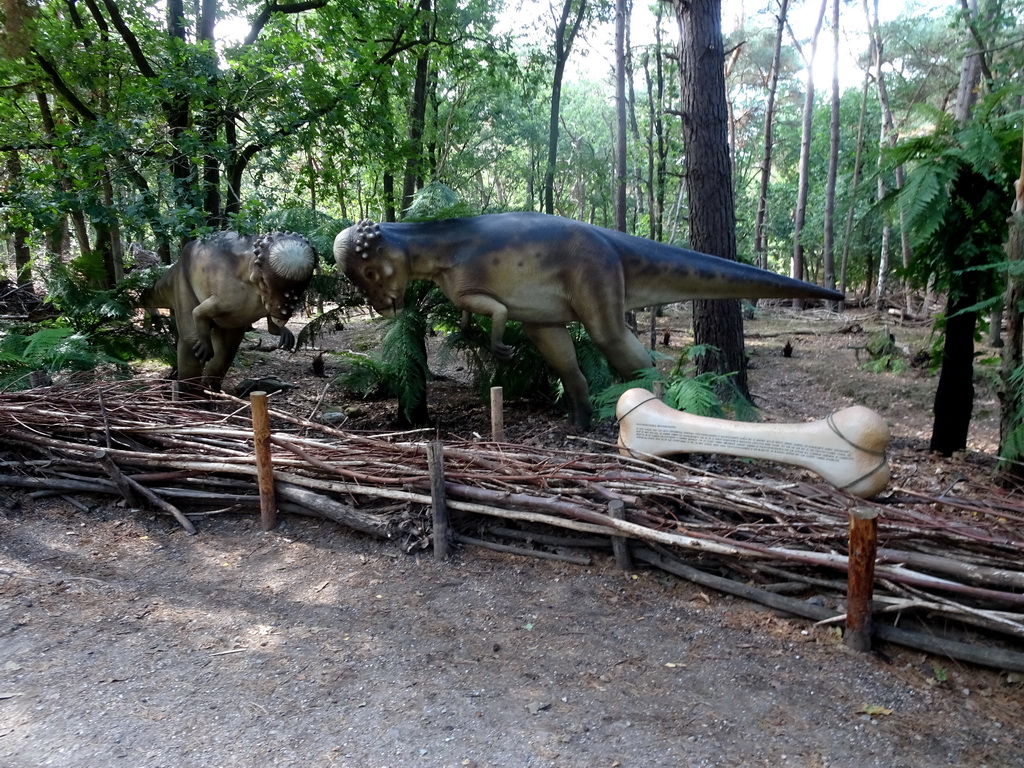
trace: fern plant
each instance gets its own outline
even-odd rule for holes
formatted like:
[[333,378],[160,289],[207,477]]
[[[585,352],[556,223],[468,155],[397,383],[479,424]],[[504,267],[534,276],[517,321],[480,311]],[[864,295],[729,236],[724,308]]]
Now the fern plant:
[[5,388],[27,386],[29,373],[39,371],[54,374],[67,371],[82,371],[110,365],[120,374],[128,375],[130,363],[135,360],[159,358],[170,362],[174,347],[168,324],[147,316],[141,327],[137,320],[138,295],[153,277],[148,274],[131,275],[112,289],[90,288],[88,276],[63,263],[53,263],[46,281],[47,301],[59,314],[38,324],[17,324],[6,327],[0,337],[0,382]]
[[[636,387],[653,390],[656,382],[661,382],[665,385],[664,402],[674,409],[701,416],[724,418],[731,414],[739,421],[757,421],[757,410],[749,400],[742,395],[732,382],[732,374],[721,374],[710,372],[696,374],[696,359],[712,350],[708,345],[692,345],[681,354],[672,370],[665,376],[654,368],[638,371],[635,379],[610,385],[591,399],[598,420],[614,418],[616,405],[620,396],[627,390]],[[725,401],[719,393],[723,389],[733,394]]]
[[0,389],[23,388],[28,385],[28,375],[34,372],[43,371],[50,375],[67,371],[84,371],[107,365],[126,371],[125,361],[99,351],[87,336],[68,327],[46,327],[30,333],[21,333],[10,330],[0,333]]

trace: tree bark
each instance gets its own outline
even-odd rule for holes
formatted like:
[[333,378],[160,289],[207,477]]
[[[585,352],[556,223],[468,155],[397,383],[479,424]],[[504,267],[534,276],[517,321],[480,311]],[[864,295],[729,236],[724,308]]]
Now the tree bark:
[[[424,185],[423,162],[423,139],[426,119],[427,103],[427,91],[429,71],[429,52],[427,46],[422,46],[416,61],[415,77],[412,98],[409,109],[408,143],[401,208],[404,213],[411,206],[415,192]],[[431,26],[429,19],[432,8],[431,0],[420,0],[418,8],[424,19],[421,30],[424,39],[430,39]]]
[[[1010,449],[1009,442],[1014,432],[1020,428],[1024,417],[1024,393],[1021,386],[1014,382],[1014,375],[1024,363],[1024,276],[1011,268],[1008,277],[1005,304],[1007,331],[1005,335],[1000,372],[1000,457],[1009,460],[1001,462],[1000,475],[1019,481],[1024,479],[1024,457]],[[1024,141],[1022,141],[1022,152],[1020,177],[1015,183],[1015,198],[1012,205],[1006,253],[1011,263],[1019,264],[1024,261]]]
[[[791,269],[791,277],[803,281],[806,272],[804,260],[803,232],[805,223],[809,181],[809,156],[812,134],[815,89],[813,75],[813,64],[816,56],[817,42],[823,21],[827,0],[822,0],[811,41],[810,55],[804,59],[807,72],[798,177],[798,189],[794,228],[794,242]],[[793,299],[794,309],[803,309],[805,302],[801,299]]]
[[[869,86],[869,75],[865,73],[861,96],[861,106],[858,124],[853,176],[849,196],[850,200],[845,224],[843,248],[842,252],[839,290],[845,294],[848,285],[847,272],[854,218],[856,207],[857,190],[859,185],[862,167],[863,137]],[[866,271],[867,283],[867,293],[870,294],[871,270]]]
[[[880,144],[883,148],[894,146],[896,137],[882,65],[883,59],[883,48],[878,19],[878,0],[873,0],[873,11],[869,7],[868,0],[864,0],[863,4],[870,33],[870,43],[873,69],[882,117]],[[887,301],[888,285],[888,278],[890,270],[890,252],[891,228],[887,220],[883,225],[882,240],[879,257],[876,300],[875,304],[877,312],[884,310]],[[886,184],[880,173],[877,182],[877,194],[879,202],[886,196]],[[883,162],[880,152],[879,163]]]
[[548,154],[543,186],[544,210],[549,215],[554,214],[554,181],[558,147],[561,88],[566,63],[586,10],[587,0],[579,0],[574,19],[570,22],[573,0],[563,0],[561,14],[556,26],[554,40],[555,62],[552,81],[552,90],[550,103],[549,122]]
[[[836,289],[835,261],[835,223],[836,189],[838,170],[838,160],[840,141],[840,95],[839,72],[839,36],[840,6],[839,0],[833,0],[832,30],[833,46],[833,61],[832,76],[829,162],[826,186],[826,196],[824,216],[824,238],[823,243],[824,283],[825,287]],[[838,302],[829,302],[833,310],[838,309]]]
[[654,59],[654,74],[652,79],[649,56],[644,58],[644,69],[647,86],[649,113],[648,152],[648,184],[649,238],[662,242],[663,235],[666,171],[666,149],[663,118],[665,86],[661,33],[662,5],[658,4],[656,12]]
[[768,87],[765,116],[764,146],[762,156],[760,186],[755,224],[755,263],[763,269],[768,269],[767,250],[766,225],[768,190],[770,181],[774,140],[774,127],[775,105],[781,60],[782,40],[786,24],[789,0],[779,0],[776,35]]
[[615,71],[616,107],[615,182],[614,197],[616,229],[622,232],[627,232],[627,217],[626,213],[627,195],[627,162],[626,75],[626,62],[625,45],[628,5],[627,0],[616,0],[615,17]]
[[[930,449],[946,456],[966,448],[975,392],[973,384],[974,338],[978,313],[963,311],[977,303],[981,290],[977,271],[965,270],[957,280],[956,290],[951,290],[946,304],[946,326],[943,341],[942,361],[934,403],[934,418]],[[980,53],[971,51],[963,59],[954,118],[962,127],[970,118],[976,99],[976,91],[981,78]],[[954,180],[951,193],[954,199],[962,199],[964,205],[971,205],[971,193],[975,185],[965,176]],[[971,0],[971,8],[964,8],[972,18],[977,14],[976,4]],[[983,265],[967,263],[969,267]]]
[[[29,233],[23,226],[15,226],[11,236],[15,260],[16,276],[17,285],[31,284],[32,278],[30,267],[31,253],[28,244]],[[8,189],[16,187],[23,172],[19,150],[12,149],[7,152],[6,171]]]
[[[680,107],[686,156],[686,185],[690,210],[690,243],[695,250],[736,260],[735,211],[729,149],[729,119],[724,76],[724,49],[721,30],[721,0],[673,0],[680,31]],[[738,300],[700,300],[694,302],[693,316],[695,342],[715,349],[697,359],[697,373],[734,374],[732,382],[742,396],[749,398],[741,309]]]

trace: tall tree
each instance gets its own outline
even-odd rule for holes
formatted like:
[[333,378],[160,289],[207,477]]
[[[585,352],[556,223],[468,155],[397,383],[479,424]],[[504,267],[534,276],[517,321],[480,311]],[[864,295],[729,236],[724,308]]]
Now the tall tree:
[[[882,117],[880,143],[881,148],[892,147],[897,139],[889,99],[883,62],[883,43],[878,14],[878,0],[862,0],[869,30],[871,61]],[[884,309],[887,298],[890,269],[890,251],[891,229],[890,223],[886,219],[883,224],[878,273],[876,288],[876,308],[879,312]],[[883,174],[879,173],[877,177],[877,192],[879,201],[884,200],[887,193],[887,186]]]
[[772,61],[769,76],[764,119],[764,137],[760,175],[760,189],[757,201],[757,208],[755,224],[755,241],[754,248],[756,264],[762,268],[767,268],[767,252],[766,221],[769,183],[771,178],[772,158],[774,139],[775,105],[781,62],[783,36],[787,21],[789,0],[778,0],[778,9],[776,13],[776,30]]
[[[811,40],[809,54],[804,57],[806,69],[806,86],[801,138],[800,160],[798,170],[798,189],[794,220],[793,255],[791,265],[791,276],[797,279],[805,279],[804,248],[803,238],[808,194],[810,146],[812,138],[815,87],[813,73],[813,66],[816,56],[818,37],[820,33],[828,0],[822,0]],[[795,308],[802,309],[804,304],[803,299],[795,299],[793,303]]]
[[[721,0],[672,0],[679,28],[680,102],[686,161],[686,185],[690,211],[690,243],[695,250],[736,260],[735,209],[729,143],[729,113],[725,90],[724,57],[721,18]],[[745,359],[742,316],[739,302],[734,300],[694,301],[693,316],[695,341],[712,349],[697,360],[697,371],[733,374],[733,384],[743,397],[750,398]]]
[[628,0],[616,0],[615,11],[615,85],[616,113],[615,188],[614,200],[616,228],[623,232],[627,231],[627,118],[626,81],[626,35],[630,6]]
[[835,289],[836,285],[835,260],[835,224],[836,190],[840,144],[840,117],[839,42],[840,0],[832,0],[833,5],[832,26],[833,59],[832,64],[832,82],[830,108],[830,141],[825,203],[823,255],[824,265],[824,286]]
[[[933,407],[934,417],[930,449],[947,456],[966,447],[974,400],[974,338],[978,315],[976,307],[987,278],[971,268],[987,264],[990,254],[974,242],[980,233],[974,233],[953,239],[960,252],[950,255],[961,268],[956,285],[950,287],[947,296],[941,368]],[[965,229],[979,229],[977,216],[987,203],[999,206],[999,202],[992,200],[991,180],[969,165],[956,166],[951,189],[951,197],[960,210],[954,209]],[[966,53],[963,59],[954,116],[957,127],[962,131],[971,118],[984,65],[985,46],[975,37],[977,48]],[[968,23],[972,25],[978,13],[976,0],[963,0]]]
[[[402,211],[407,210],[412,203],[414,193],[424,185],[423,159],[424,149],[423,145],[427,106],[427,93],[430,62],[428,45],[422,44],[416,59],[413,93],[409,106],[408,145],[401,207]],[[419,0],[418,8],[422,17],[420,27],[422,40],[427,42],[431,37],[432,22],[430,18],[432,9],[431,0]]]
[[656,9],[655,34],[653,53],[654,72],[652,77],[651,68],[651,55],[645,54],[643,58],[648,105],[648,131],[647,136],[648,184],[649,237],[660,242],[663,238],[663,232],[667,166],[667,149],[663,116],[665,109],[665,77],[662,40],[662,11],[663,5],[659,3]]
[[587,7],[587,0],[563,0],[561,10],[555,22],[554,37],[554,61],[549,116],[548,150],[543,187],[544,211],[549,214],[554,214],[554,190],[559,138],[559,126],[562,86],[567,61],[584,19]]

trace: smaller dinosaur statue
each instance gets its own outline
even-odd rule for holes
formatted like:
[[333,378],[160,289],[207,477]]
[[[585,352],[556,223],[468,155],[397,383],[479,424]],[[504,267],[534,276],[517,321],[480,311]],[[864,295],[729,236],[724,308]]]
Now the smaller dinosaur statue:
[[295,233],[273,232],[257,236],[243,236],[233,232],[221,232],[207,239],[190,241],[183,247],[178,260],[141,298],[140,307],[171,309],[177,325],[177,378],[189,393],[196,394],[203,390],[220,391],[222,381],[233,361],[245,334],[252,324],[265,317],[269,332],[280,337],[279,348],[291,350],[295,343],[294,334],[284,326],[299,304],[314,272],[316,260],[315,252],[306,239]]
[[566,323],[579,320],[618,373],[627,378],[652,365],[651,355],[625,325],[625,311],[696,298],[799,298],[842,299],[843,294],[751,266],[573,220],[537,213],[519,212],[419,223],[381,223],[363,220],[337,234],[333,248],[336,263],[379,313],[389,317],[402,309],[405,286],[410,279],[433,280],[462,313],[464,323],[470,312],[492,317],[491,348],[496,357],[508,359],[515,351],[502,340],[508,320],[522,321],[524,332],[562,381],[569,403],[570,419],[577,427],[588,428],[591,414],[587,382],[579,368]]

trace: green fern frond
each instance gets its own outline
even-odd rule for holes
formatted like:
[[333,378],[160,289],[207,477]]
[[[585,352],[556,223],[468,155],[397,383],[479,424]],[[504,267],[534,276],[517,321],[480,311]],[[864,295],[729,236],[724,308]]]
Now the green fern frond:
[[591,404],[594,410],[594,418],[598,421],[614,418],[618,401],[622,394],[630,389],[639,388],[653,390],[656,381],[663,381],[663,376],[654,368],[638,372],[637,377],[628,381],[613,383],[598,392],[591,397]]
[[705,373],[694,377],[680,377],[673,380],[665,393],[665,403],[678,410],[683,411],[694,415],[718,418],[724,418],[726,414],[716,389],[716,385],[720,378],[719,374]]
[[335,354],[347,363],[345,372],[339,375],[337,379],[343,389],[363,399],[373,399],[395,397],[397,393],[396,377],[393,370],[387,365],[374,357],[344,350]]

